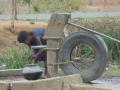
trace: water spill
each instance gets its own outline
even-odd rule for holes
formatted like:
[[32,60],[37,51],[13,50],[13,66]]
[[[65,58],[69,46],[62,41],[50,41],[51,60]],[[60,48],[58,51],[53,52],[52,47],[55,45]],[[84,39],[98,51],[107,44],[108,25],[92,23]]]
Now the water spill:
[[92,83],[107,84],[120,84],[120,77],[101,77],[96,80],[92,81]]

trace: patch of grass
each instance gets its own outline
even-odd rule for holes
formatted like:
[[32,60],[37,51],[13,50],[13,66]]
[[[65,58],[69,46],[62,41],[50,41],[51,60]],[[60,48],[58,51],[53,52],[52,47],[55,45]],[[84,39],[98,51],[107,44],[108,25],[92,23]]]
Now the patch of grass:
[[26,65],[24,64],[28,64],[28,57],[30,54],[30,50],[29,50],[26,48],[19,49],[11,48],[13,49],[6,51],[8,52],[0,53],[0,63],[3,64],[4,64],[8,67],[6,68],[13,69],[14,67],[14,69],[18,68],[22,68]]
[[[9,50],[5,52],[1,53],[0,54],[0,65],[4,65],[5,64],[8,70],[9,69],[13,69],[24,68],[26,64],[29,64],[30,62],[28,60],[29,55],[31,55],[31,50],[30,49],[23,46],[21,47],[18,48],[20,49],[16,48],[12,48]],[[42,67],[44,67],[44,66],[43,62],[38,62],[37,64]]]
[[114,65],[110,64],[106,71],[103,73],[103,76],[120,76],[120,67],[118,65]]

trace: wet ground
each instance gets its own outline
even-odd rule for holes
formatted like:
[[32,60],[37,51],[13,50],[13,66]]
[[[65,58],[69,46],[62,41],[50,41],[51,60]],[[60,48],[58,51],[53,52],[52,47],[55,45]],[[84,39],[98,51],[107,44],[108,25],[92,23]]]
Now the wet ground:
[[97,83],[106,84],[104,83],[111,84],[120,84],[120,77],[102,77],[98,78],[98,79],[93,81],[93,83]]
[[92,85],[97,87],[106,88],[112,90],[120,90],[120,77],[101,77],[96,80],[92,81]]

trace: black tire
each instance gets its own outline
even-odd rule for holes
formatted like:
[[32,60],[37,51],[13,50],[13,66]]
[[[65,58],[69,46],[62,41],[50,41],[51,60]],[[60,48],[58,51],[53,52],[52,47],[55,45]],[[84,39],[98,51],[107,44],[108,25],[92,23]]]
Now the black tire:
[[99,36],[89,32],[79,32],[75,33],[71,35],[67,38],[65,40],[63,44],[60,49],[58,54],[60,62],[61,61],[66,61],[71,59],[71,53],[73,48],[77,45],[81,43],[85,42],[89,44],[94,48],[96,52],[95,51],[96,55],[96,61],[89,69],[85,70],[82,72],[81,72],[72,64],[64,64],[60,66],[64,74],[69,75],[73,74],[80,73],[82,77],[84,82],[89,82],[98,78],[103,72],[106,66],[108,58],[108,50],[106,45],[103,39]]

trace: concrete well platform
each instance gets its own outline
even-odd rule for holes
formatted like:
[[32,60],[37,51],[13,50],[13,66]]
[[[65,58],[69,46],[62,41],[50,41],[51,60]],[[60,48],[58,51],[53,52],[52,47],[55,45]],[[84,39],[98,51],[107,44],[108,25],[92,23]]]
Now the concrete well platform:
[[31,81],[25,80],[22,75],[22,70],[20,69],[14,69],[10,70],[0,70],[0,90],[120,90],[119,88],[120,86],[115,86],[114,84],[113,88],[111,84],[109,87],[109,84],[102,84],[98,82],[97,84],[97,82],[92,84],[87,84],[83,83],[82,79],[80,75],[81,74],[77,74],[65,76],[51,77],[53,78],[42,79]]

